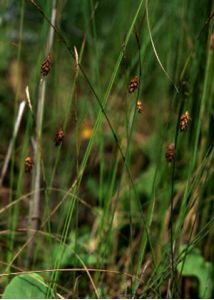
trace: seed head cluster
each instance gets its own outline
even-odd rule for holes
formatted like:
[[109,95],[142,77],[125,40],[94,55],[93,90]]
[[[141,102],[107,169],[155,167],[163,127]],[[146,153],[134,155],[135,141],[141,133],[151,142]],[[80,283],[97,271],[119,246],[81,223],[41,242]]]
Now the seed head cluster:
[[189,123],[191,119],[189,114],[187,110],[180,118],[180,122],[179,125],[180,131],[184,131],[187,130],[187,129],[189,125]]
[[55,135],[55,145],[58,146],[61,144],[63,139],[64,139],[64,134],[65,136],[64,131],[61,127],[59,130],[58,129]]
[[143,111],[143,106],[141,101],[139,100],[138,100],[136,105],[138,113],[142,113]]
[[190,95],[190,89],[189,82],[185,80],[184,79],[181,83],[181,91],[184,96],[187,97]]
[[32,157],[29,156],[25,158],[25,173],[30,173],[32,171],[34,163]]
[[48,55],[43,62],[41,66],[41,73],[44,77],[47,76],[50,71],[52,64],[53,61],[52,60],[51,54],[48,54]]
[[212,34],[210,38],[210,50],[213,51],[214,51],[214,34]]
[[175,156],[175,146],[172,142],[171,144],[168,144],[167,147],[165,157],[166,155],[166,160],[170,163],[174,160]]
[[129,89],[129,93],[133,93],[138,87],[139,81],[139,77],[138,76],[134,76],[136,77],[132,78],[129,84],[128,91]]
[[[47,76],[50,71],[52,64],[52,59],[51,54],[48,54],[41,66],[41,73],[43,76]],[[180,131],[184,131],[188,129],[189,123],[191,119],[189,114],[187,110],[180,118],[180,122],[179,125]],[[174,160],[175,156],[175,145],[172,143],[167,145],[166,154],[165,153],[166,160],[170,163]],[[140,77],[136,76],[131,79],[128,87],[129,93],[133,93],[138,87],[139,83],[139,78]],[[58,129],[55,135],[54,141],[56,146],[59,146],[62,142],[64,138],[64,131],[61,127],[60,129]],[[27,173],[31,172],[32,169],[34,164],[33,160],[30,156],[25,159],[25,172]],[[143,107],[142,103],[139,99],[136,104],[136,106],[138,113],[142,113],[143,111]],[[186,82],[182,82],[182,83],[185,88],[185,96],[189,96],[188,86]],[[214,35],[211,36],[210,45],[210,47],[213,51],[214,47]]]

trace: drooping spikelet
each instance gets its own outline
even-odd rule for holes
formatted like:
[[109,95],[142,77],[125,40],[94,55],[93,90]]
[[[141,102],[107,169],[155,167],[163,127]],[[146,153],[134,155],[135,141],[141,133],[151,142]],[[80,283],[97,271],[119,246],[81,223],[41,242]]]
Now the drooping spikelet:
[[54,138],[55,141],[55,145],[58,146],[62,143],[62,141],[64,138],[64,131],[61,127],[59,130],[58,129],[55,135],[55,140]]
[[143,108],[142,102],[139,100],[138,100],[136,105],[137,107],[138,113],[142,113],[144,109]]
[[187,129],[189,125],[189,123],[191,119],[189,114],[187,110],[182,116],[181,114],[180,121],[179,125],[180,131],[184,131],[187,130]]
[[138,76],[134,76],[136,77],[132,78],[129,84],[129,88],[128,86],[129,93],[131,93],[135,91],[138,87],[139,81],[139,77]]
[[34,163],[32,157],[29,156],[25,158],[25,173],[30,173],[33,167]]
[[175,156],[175,146],[172,142],[171,144],[168,144],[167,147],[165,157],[166,155],[166,160],[170,163],[174,160]]
[[50,71],[53,61],[50,52],[43,62],[41,66],[41,73],[43,76],[47,76]]
[[190,86],[188,81],[187,80],[183,80],[181,83],[181,93],[186,97],[190,96]]
[[210,50],[213,51],[214,51],[214,35],[213,33],[210,37]]

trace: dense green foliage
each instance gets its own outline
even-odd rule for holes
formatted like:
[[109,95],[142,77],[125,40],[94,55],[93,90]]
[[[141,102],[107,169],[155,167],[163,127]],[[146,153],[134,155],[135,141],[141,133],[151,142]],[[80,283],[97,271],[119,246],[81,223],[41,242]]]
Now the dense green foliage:
[[[176,0],[97,0],[6,0],[0,2],[0,161],[0,171],[4,168],[10,146],[12,150],[5,173],[1,173],[0,200],[0,289],[3,297],[22,298],[62,297],[69,298],[125,298],[170,298],[213,297],[214,235],[214,184],[213,133],[214,113],[214,0]],[[41,66],[50,50],[52,64],[47,76],[41,76]],[[26,103],[17,133],[13,133],[22,100]],[[130,82],[136,75],[139,79],[138,86],[133,93],[129,92]],[[56,132],[61,128],[64,132],[64,137],[56,146]],[[33,157],[32,170],[26,170],[26,157]],[[140,99],[143,111],[138,111],[137,103]],[[50,40],[50,32],[54,33],[53,46]],[[25,92],[28,85],[30,100]],[[54,7],[56,1],[56,19]]]

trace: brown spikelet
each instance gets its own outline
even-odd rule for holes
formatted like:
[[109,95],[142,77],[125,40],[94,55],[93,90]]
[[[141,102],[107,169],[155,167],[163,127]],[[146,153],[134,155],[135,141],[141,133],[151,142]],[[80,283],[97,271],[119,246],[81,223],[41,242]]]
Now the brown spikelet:
[[130,82],[128,87],[129,93],[133,93],[138,87],[139,81],[139,77],[138,76],[134,76],[136,77],[132,78]]
[[210,50],[214,51],[214,34],[212,34],[210,38]]
[[138,113],[142,113],[144,109],[143,108],[142,102],[139,100],[138,100],[136,105],[137,107]]
[[187,110],[180,118],[180,122],[179,125],[180,131],[184,131],[187,130],[187,129],[189,125],[189,123],[191,119],[189,114]]
[[166,155],[166,160],[170,163],[174,160],[175,156],[175,146],[172,142],[171,144],[168,144],[167,147],[165,157]]
[[52,64],[53,61],[52,58],[51,54],[49,53],[47,57],[45,59],[41,66],[41,73],[43,76],[47,76],[50,71]]
[[34,163],[32,157],[29,156],[25,158],[25,173],[30,173],[33,167]]
[[186,97],[188,97],[190,94],[190,86],[188,81],[184,80],[181,82],[181,93]]
[[55,142],[55,145],[58,146],[62,143],[62,141],[64,138],[64,130],[63,129],[59,129],[59,131],[58,129],[55,135],[55,140],[54,138]]

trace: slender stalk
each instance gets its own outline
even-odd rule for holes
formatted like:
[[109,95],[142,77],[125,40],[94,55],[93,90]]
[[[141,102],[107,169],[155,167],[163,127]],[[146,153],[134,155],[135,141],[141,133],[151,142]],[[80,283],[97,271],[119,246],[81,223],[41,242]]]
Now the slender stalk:
[[[36,121],[36,138],[34,158],[35,166],[34,170],[33,189],[35,192],[31,200],[29,217],[30,215],[29,225],[29,229],[33,229],[29,231],[29,239],[33,235],[35,235],[34,231],[38,229],[40,213],[40,206],[41,196],[40,192],[41,178],[41,161],[42,157],[41,153],[42,141],[42,132],[43,120],[45,101],[46,81],[46,77],[42,77],[40,80],[39,89],[38,103]],[[53,45],[54,35],[54,28],[50,25],[49,33],[46,46],[45,55],[47,56],[51,50]],[[56,6],[57,0],[53,0],[52,5],[52,10],[51,23],[55,25],[56,17]],[[29,258],[32,257],[33,253],[34,242],[34,238],[32,238],[28,246],[28,253],[27,266],[29,263]]]
[[7,152],[2,169],[1,173],[0,182],[0,187],[2,186],[4,178],[8,168],[9,160],[10,162],[12,152],[15,142],[20,126],[21,121],[23,116],[26,104],[26,101],[24,100],[19,104],[19,108],[17,116],[15,123],[12,137],[10,142],[9,145]]
[[171,83],[175,89],[177,93],[179,92],[177,87],[170,77],[169,75],[163,66],[158,55],[152,36],[150,25],[149,19],[148,4],[148,0],[146,0],[146,15],[147,23],[150,39],[154,53],[157,60],[163,72]]

